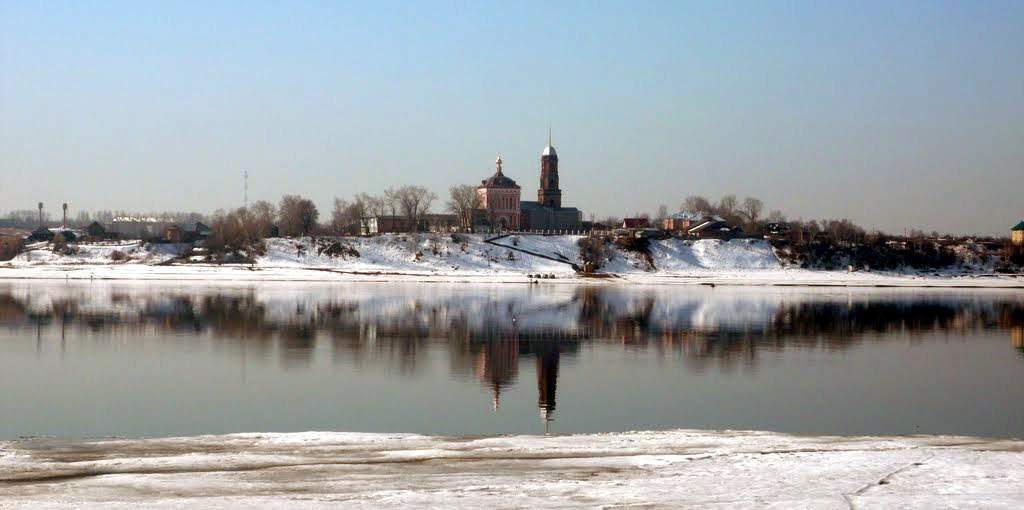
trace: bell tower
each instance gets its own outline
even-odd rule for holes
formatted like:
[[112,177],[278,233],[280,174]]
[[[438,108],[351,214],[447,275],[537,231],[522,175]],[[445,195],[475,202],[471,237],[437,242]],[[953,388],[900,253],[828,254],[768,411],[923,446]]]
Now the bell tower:
[[541,166],[540,183],[537,201],[543,206],[555,208],[561,208],[561,190],[559,189],[558,158],[556,151],[551,142],[551,133],[549,128],[549,140],[541,155]]

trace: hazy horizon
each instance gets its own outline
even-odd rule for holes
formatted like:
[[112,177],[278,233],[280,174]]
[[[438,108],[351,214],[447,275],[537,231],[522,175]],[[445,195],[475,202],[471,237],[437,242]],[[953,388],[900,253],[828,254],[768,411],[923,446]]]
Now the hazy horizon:
[[1024,2],[800,4],[579,3],[463,4],[179,3],[164,5],[0,2],[0,212],[33,208],[41,200],[55,217],[62,201],[79,210],[213,211],[242,205],[242,171],[249,171],[249,199],[277,202],[286,192],[309,196],[327,218],[333,198],[408,184],[424,185],[439,194],[439,211],[452,184],[475,184],[492,173],[497,152],[526,200],[535,198],[541,153],[551,124],[559,157],[564,203],[599,217],[654,211],[662,203],[674,211],[687,195],[756,197],[793,219],[848,218],[866,228],[901,233],[905,228],[1003,235],[1024,216],[1020,179],[1024,176]]

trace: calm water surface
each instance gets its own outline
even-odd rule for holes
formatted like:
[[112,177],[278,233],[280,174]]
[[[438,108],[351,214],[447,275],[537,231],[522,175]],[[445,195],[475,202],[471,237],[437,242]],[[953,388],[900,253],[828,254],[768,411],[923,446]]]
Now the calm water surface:
[[48,435],[62,437],[195,435],[248,431],[297,431],[318,430],[471,434],[613,431],[674,428],[751,429],[820,434],[957,434],[1024,438],[1024,295],[1018,291],[804,289],[539,285],[337,284],[268,284],[232,287],[189,284],[0,282],[0,438]]

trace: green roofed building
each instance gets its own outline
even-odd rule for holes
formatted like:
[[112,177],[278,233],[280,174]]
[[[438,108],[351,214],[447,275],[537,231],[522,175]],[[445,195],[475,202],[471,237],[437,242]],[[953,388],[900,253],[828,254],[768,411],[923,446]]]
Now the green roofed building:
[[1011,240],[1013,244],[1018,245],[1024,246],[1024,222],[1023,220],[1011,229]]

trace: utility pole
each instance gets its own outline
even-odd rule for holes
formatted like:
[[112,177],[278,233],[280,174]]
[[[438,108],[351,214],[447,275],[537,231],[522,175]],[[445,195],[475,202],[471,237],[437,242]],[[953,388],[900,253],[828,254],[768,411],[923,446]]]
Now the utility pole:
[[244,191],[243,189],[244,200],[243,204],[246,209],[248,206],[248,172],[243,170],[243,179],[244,183],[243,185]]

